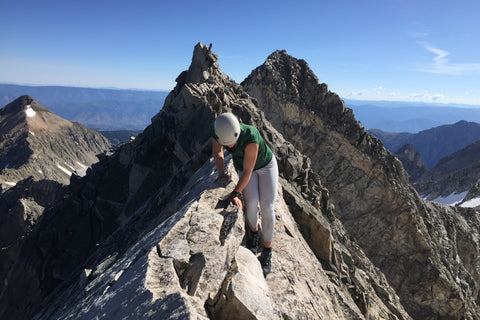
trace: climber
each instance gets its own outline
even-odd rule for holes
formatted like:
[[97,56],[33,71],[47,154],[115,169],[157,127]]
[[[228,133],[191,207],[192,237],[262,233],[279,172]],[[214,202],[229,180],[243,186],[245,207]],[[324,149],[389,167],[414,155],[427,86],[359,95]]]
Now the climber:
[[242,193],[246,207],[246,219],[252,233],[247,242],[247,246],[255,255],[258,251],[259,235],[258,224],[259,214],[258,207],[259,203],[262,216],[262,228],[264,244],[264,249],[260,258],[264,274],[267,275],[271,269],[272,244],[275,221],[274,204],[277,192],[278,176],[278,170],[277,163],[272,151],[261,136],[257,128],[252,126],[239,123],[238,119],[231,113],[223,113],[217,117],[214,123],[212,152],[217,170],[220,174],[218,180],[231,181],[229,173],[225,170],[223,148],[232,154],[234,166],[239,176],[239,181],[227,200],[227,203],[231,203],[243,209],[240,197]]

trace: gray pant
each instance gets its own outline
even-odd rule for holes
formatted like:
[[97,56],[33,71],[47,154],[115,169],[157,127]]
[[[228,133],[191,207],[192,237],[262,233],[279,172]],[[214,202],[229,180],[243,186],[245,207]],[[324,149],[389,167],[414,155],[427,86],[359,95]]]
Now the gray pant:
[[[246,216],[248,224],[251,228],[255,228],[258,224],[259,213],[258,210],[258,205],[259,203],[262,216],[262,225],[263,239],[267,242],[272,241],[275,223],[274,203],[276,198],[278,185],[278,168],[275,156],[273,156],[272,160],[263,168],[253,171],[250,179],[247,185],[242,192],[245,200],[246,210]],[[239,171],[239,175],[240,177],[243,171]]]

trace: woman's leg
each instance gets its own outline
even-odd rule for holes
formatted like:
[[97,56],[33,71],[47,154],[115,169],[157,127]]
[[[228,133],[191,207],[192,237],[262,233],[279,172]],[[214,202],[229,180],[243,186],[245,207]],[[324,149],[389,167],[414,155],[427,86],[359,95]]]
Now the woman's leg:
[[[245,202],[245,213],[248,225],[253,232],[258,231],[258,206],[259,198],[258,181],[258,177],[256,173],[257,172],[253,172],[249,181],[247,185],[242,192]],[[242,173],[240,170],[239,175]]]
[[273,157],[271,162],[266,166],[256,171],[258,178],[259,199],[261,212],[262,212],[262,228],[265,248],[271,248],[272,244],[275,222],[274,203],[276,198],[278,185],[278,166],[275,157]]

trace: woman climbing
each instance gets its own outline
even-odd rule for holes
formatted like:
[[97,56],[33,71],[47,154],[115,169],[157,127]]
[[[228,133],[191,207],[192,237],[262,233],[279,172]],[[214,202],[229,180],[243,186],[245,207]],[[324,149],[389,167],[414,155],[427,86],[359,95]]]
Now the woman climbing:
[[239,197],[243,193],[246,207],[246,219],[252,233],[246,246],[256,255],[259,241],[258,224],[259,215],[258,206],[259,204],[262,216],[262,227],[264,247],[260,260],[264,274],[268,274],[271,270],[272,244],[275,221],[274,204],[277,192],[278,176],[278,170],[277,163],[272,151],[265,142],[256,128],[252,126],[239,123],[238,119],[231,113],[224,113],[217,117],[214,124],[214,132],[212,152],[217,170],[221,174],[219,179],[231,179],[224,169],[224,158],[223,147],[232,154],[234,166],[239,176],[239,181],[227,201],[242,208],[242,202]]

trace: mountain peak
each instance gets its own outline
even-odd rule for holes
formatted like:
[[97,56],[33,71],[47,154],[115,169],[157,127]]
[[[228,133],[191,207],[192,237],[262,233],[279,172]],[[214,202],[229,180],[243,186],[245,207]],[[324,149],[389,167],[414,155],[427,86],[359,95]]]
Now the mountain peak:
[[31,104],[36,100],[31,97],[32,96],[27,95],[23,95],[10,103],[0,110],[0,117],[6,116],[7,114],[9,115],[20,112],[25,110],[27,106],[31,106]]
[[53,115],[53,113],[29,95],[23,95],[13,101],[4,107],[0,109],[0,121],[4,121],[9,118],[11,119],[15,119],[16,122],[20,122],[25,121],[30,118],[34,118],[37,114],[39,112],[45,113],[46,112]]
[[91,164],[98,161],[95,155],[109,148],[110,144],[102,135],[77,123],[74,123],[57,116],[29,95],[22,95],[4,107],[0,109],[0,184],[11,187],[21,180],[31,176],[36,180],[45,179],[55,180],[68,185],[72,171],[83,171]]
[[212,44],[207,46],[199,42],[194,48],[191,65],[188,70],[181,73],[176,80],[177,84],[176,91],[180,89],[185,83],[191,83],[200,84],[206,82],[213,82],[228,78],[220,69],[217,61],[219,56],[212,52]]
[[[306,60],[294,58],[284,50],[278,50],[269,55],[264,64],[254,70],[241,84],[252,96],[257,97],[261,95],[261,88],[268,84],[274,92],[279,93],[280,100],[296,104],[312,111],[322,113],[327,112],[332,113],[337,117],[345,112],[345,107],[343,102],[338,95],[328,90],[328,86],[324,83],[320,83],[317,77],[310,68]],[[260,90],[258,93],[254,90]]]

